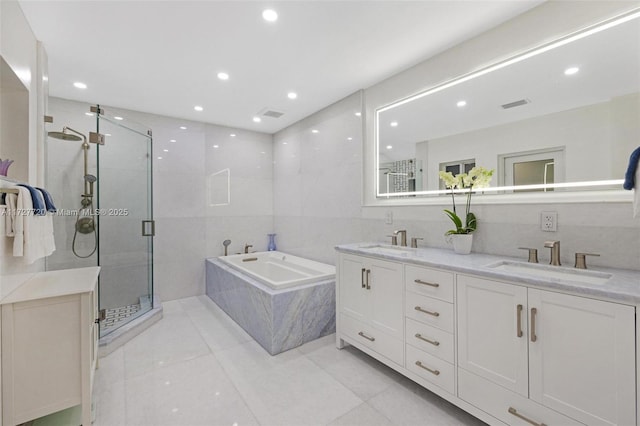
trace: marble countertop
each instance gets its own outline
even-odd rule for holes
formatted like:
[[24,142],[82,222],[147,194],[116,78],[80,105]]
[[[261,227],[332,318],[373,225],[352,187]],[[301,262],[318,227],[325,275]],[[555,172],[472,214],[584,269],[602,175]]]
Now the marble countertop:
[[[640,271],[595,267],[586,270],[578,270],[570,266],[553,266],[542,264],[527,264],[526,259],[503,256],[474,253],[467,255],[456,254],[452,250],[433,248],[412,248],[402,247],[402,251],[392,253],[393,247],[388,244],[375,242],[362,242],[335,246],[338,252],[365,256],[435,268],[460,273],[507,281],[516,284],[574,294],[605,300],[635,305],[640,303]],[[537,276],[536,270],[553,272],[558,271],[567,272],[568,278]],[[523,272],[502,270],[495,267],[502,264],[524,265]],[[588,278],[594,276],[596,281],[602,280],[602,283],[581,281],[581,274],[586,274]],[[373,246],[383,247],[378,252]],[[528,272],[527,266],[534,268]]]
[[100,267],[90,267],[40,272],[20,275],[22,282],[13,285],[14,289],[0,300],[0,304],[6,304],[66,295],[88,292],[93,290],[100,271]]

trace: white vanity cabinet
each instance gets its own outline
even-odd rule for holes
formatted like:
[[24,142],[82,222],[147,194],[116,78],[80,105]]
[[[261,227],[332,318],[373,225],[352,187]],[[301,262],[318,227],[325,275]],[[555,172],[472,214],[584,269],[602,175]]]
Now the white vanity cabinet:
[[405,265],[405,365],[408,370],[425,380],[438,386],[450,394],[455,394],[454,328],[455,312],[453,303],[454,277],[453,273],[410,265]]
[[399,365],[403,364],[404,313],[403,308],[403,264],[365,257],[342,254],[339,261],[339,304],[338,313],[341,332],[360,344],[373,350]]
[[45,272],[37,274],[0,301],[2,341],[2,417],[4,426],[11,426],[31,420],[77,405],[82,405],[82,425],[91,425],[91,393],[97,357],[97,343],[98,335],[97,288],[98,266],[71,270]]
[[635,307],[631,306],[564,294],[459,274],[457,278],[459,397],[509,424],[593,424],[626,425],[636,424],[635,355]]

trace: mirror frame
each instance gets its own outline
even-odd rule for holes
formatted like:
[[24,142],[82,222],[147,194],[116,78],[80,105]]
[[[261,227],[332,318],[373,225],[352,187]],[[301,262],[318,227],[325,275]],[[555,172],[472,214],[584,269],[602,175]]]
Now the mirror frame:
[[[379,193],[378,171],[379,167],[379,114],[392,108],[446,89],[529,58],[632,20],[640,18],[640,8],[636,7],[628,11],[568,33],[549,42],[512,54],[501,60],[491,61],[489,65],[444,81],[413,94],[378,107],[371,111],[367,111],[367,117],[371,117],[373,142],[364,146],[363,185],[363,206],[435,205],[449,204],[450,200],[439,197],[421,197],[421,195],[434,195],[451,193],[445,190],[384,194]],[[564,203],[632,202],[632,191],[626,191],[622,189],[539,192],[497,194],[494,192],[511,190],[516,187],[495,187],[481,189],[483,196],[474,198],[474,203],[481,204]],[[584,188],[622,184],[623,179],[588,182],[569,182],[551,185],[555,188]],[[532,185],[531,189],[540,187],[540,185]],[[362,124],[366,133],[367,123]],[[520,186],[520,189],[528,188]]]

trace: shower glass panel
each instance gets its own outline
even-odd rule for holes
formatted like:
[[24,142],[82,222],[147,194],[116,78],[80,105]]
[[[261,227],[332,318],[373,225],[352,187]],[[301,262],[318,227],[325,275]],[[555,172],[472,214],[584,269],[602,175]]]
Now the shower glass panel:
[[98,252],[98,263],[101,267],[99,282],[99,304],[106,317],[101,323],[101,336],[106,335],[153,308],[153,241],[152,188],[152,139],[150,130],[126,119],[115,118],[102,108],[97,116],[97,132],[105,136],[105,145],[97,145],[98,165],[98,197],[97,210],[99,239]]

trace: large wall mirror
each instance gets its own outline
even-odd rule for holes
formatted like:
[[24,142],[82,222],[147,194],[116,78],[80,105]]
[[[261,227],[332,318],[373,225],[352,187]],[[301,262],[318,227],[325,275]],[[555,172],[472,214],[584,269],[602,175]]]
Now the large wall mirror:
[[377,199],[437,196],[445,191],[438,177],[438,171],[464,172],[477,165],[496,170],[488,193],[533,193],[556,192],[620,189],[631,152],[640,145],[640,10],[627,14],[443,84],[376,110]]

